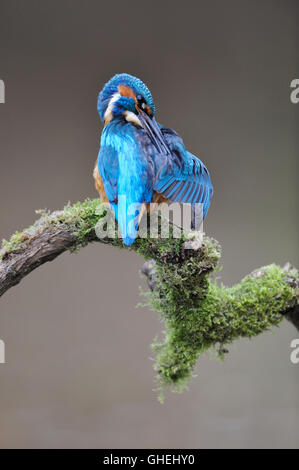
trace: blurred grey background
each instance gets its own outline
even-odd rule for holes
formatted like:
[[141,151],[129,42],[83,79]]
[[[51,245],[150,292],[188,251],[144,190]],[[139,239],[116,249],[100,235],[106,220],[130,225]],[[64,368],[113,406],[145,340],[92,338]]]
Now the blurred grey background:
[[[13,231],[30,225],[35,219],[34,209],[59,209],[66,203],[96,196],[91,173],[99,147],[101,125],[96,109],[97,93],[114,73],[125,72],[136,75],[148,84],[156,101],[158,120],[181,133],[189,150],[201,157],[211,171],[215,195],[204,229],[223,244],[223,281],[229,286],[257,267],[273,262],[282,263],[289,261],[298,266],[298,106],[290,102],[290,81],[299,76],[298,57],[298,1],[267,0],[131,2],[0,0],[0,77],[6,83],[6,103],[0,105],[0,235],[7,239]],[[6,343],[6,365],[0,364],[0,444],[1,448],[62,447],[138,448],[299,447],[299,366],[290,362],[290,342],[299,335],[286,321],[277,329],[250,341],[243,339],[229,347],[230,353],[224,363],[201,357],[189,390],[181,395],[168,393],[164,405],[159,404],[152,390],[154,375],[149,344],[162,327],[155,312],[135,307],[140,300],[139,286],[146,287],[138,272],[144,261],[135,254],[95,244],[83,249],[76,255],[66,254],[35,271],[1,299],[0,336]]]

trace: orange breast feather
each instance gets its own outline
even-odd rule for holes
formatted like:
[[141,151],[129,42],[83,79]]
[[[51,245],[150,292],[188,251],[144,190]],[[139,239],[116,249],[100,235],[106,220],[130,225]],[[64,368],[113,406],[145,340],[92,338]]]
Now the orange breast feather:
[[93,173],[93,177],[95,182],[95,186],[100,195],[101,201],[104,202],[109,202],[109,201],[106,195],[103,182],[98,170],[98,167],[97,162],[96,162]]

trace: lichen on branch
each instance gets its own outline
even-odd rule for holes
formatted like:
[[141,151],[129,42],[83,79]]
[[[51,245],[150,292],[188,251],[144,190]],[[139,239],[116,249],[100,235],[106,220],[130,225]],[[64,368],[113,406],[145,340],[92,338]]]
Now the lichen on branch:
[[[95,226],[104,221],[108,210],[98,199],[88,200],[72,205],[68,204],[63,210],[52,212],[39,211],[41,217],[29,228],[16,233],[7,241],[3,241],[0,253],[0,296],[13,286],[17,284],[28,274],[42,264],[55,258],[66,250],[75,251],[91,242],[99,242],[135,251],[148,261],[143,268],[151,290],[146,295],[148,305],[160,314],[165,324],[165,330],[160,341],[156,339],[152,347],[155,354],[155,367],[157,374],[157,386],[160,391],[167,386],[178,392],[184,388],[190,378],[195,365],[201,353],[210,348],[216,348],[220,357],[225,353],[224,345],[230,343],[237,338],[255,336],[280,323],[285,316],[298,328],[298,293],[299,279],[297,270],[288,264],[283,269],[273,264],[257,270],[232,287],[228,288],[211,279],[210,275],[217,270],[221,252],[219,242],[207,236],[203,236],[202,242],[198,233],[193,232],[180,238],[173,238],[171,229],[169,238],[137,238],[132,247],[125,247],[119,236],[109,236],[105,238],[97,238]],[[119,228],[113,225],[108,231],[109,235]]]
[[[156,357],[155,368],[157,372],[157,389],[163,394],[164,386],[169,386],[175,391],[182,391],[187,384],[200,355],[211,348],[215,349],[219,357],[223,357],[225,350],[224,346],[241,337],[251,338],[279,324],[283,319],[282,313],[294,307],[294,301],[295,291],[287,281],[286,272],[275,264],[263,268],[261,276],[250,275],[245,277],[241,282],[230,288],[220,285],[215,281],[209,279],[209,269],[205,269],[207,261],[212,264],[215,259],[215,255],[208,244],[197,264],[192,258],[187,264],[180,267],[160,264],[156,266],[156,273],[155,290],[147,295],[148,305],[154,310],[159,312],[165,323],[165,331],[161,342],[156,340],[152,346]],[[298,279],[298,273],[293,268],[292,275]]]

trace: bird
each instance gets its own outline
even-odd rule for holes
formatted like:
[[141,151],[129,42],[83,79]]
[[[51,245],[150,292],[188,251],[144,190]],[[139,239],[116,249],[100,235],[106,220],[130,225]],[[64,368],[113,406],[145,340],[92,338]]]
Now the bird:
[[187,151],[182,139],[175,131],[160,124],[156,121],[154,100],[149,89],[141,79],[126,73],[121,73],[113,76],[104,86],[98,95],[97,108],[100,117],[104,125],[101,136],[99,153],[93,173],[96,188],[102,201],[110,205],[118,222],[124,244],[128,246],[132,245],[136,239],[140,220],[144,212],[149,210],[151,203],[190,203],[193,208],[196,203],[202,203],[204,219],[208,211],[213,193],[213,187],[209,173],[203,162],[197,157]]

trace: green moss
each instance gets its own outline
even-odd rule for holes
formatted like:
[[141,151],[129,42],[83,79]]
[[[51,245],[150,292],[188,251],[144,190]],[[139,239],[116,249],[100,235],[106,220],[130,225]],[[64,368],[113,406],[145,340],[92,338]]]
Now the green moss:
[[73,248],[74,249],[87,244],[90,240],[88,235],[93,234],[95,239],[94,228],[99,219],[105,215],[105,208],[101,203],[99,199],[87,199],[83,202],[78,202],[74,205],[67,204],[62,211],[56,211],[50,214],[47,210],[40,210],[36,211],[41,217],[35,224],[26,229],[21,232],[17,232],[13,234],[9,241],[3,240],[0,252],[0,258],[19,249],[24,242],[30,242],[31,239],[37,236],[43,231],[67,225],[70,230],[76,235],[78,241]]
[[[156,339],[152,346],[156,357],[155,367],[157,374],[157,388],[161,392],[166,385],[175,391],[182,391],[187,385],[199,357],[203,352],[218,345],[218,357],[224,357],[224,345],[240,337],[252,337],[280,323],[283,318],[281,313],[287,311],[298,296],[298,292],[286,280],[287,272],[275,265],[270,265],[247,277],[233,287],[227,288],[209,279],[210,273],[217,271],[221,252],[218,242],[205,236],[200,250],[191,252],[184,248],[185,241],[195,234],[175,239],[171,230],[169,238],[138,238],[130,248],[146,259],[153,258],[156,262],[156,278],[157,290],[146,295],[148,305],[160,314],[165,326],[165,330],[160,341]],[[113,223],[110,228],[110,238],[99,240],[95,232],[95,225],[107,215],[106,207],[97,199],[87,200],[72,205],[68,204],[63,210],[50,213],[46,211],[37,211],[42,216],[35,224],[21,232],[16,232],[7,242],[3,239],[0,258],[20,249],[44,231],[54,230],[61,227],[68,229],[76,238],[70,250],[74,251],[92,241],[99,241],[124,248],[121,238],[114,237],[113,231],[119,229]],[[298,280],[298,273],[295,269],[291,274]]]
[[10,252],[17,249],[21,243],[23,243],[27,238],[28,240],[28,235],[25,234],[17,231],[11,237],[9,241],[3,239],[0,251],[0,258],[2,258],[3,254],[6,252]]
[[[273,265],[263,268],[263,275],[259,277],[248,276],[235,286],[231,288],[226,288],[208,279],[205,267],[214,265],[219,255],[215,245],[209,241],[205,240],[203,255],[198,259],[194,258],[181,267],[168,265],[158,265],[157,271],[158,277],[157,282],[158,290],[150,294],[149,303],[154,310],[159,312],[165,324],[165,331],[161,342],[155,341],[152,346],[156,356],[155,368],[157,372],[158,390],[162,391],[165,386],[169,386],[175,391],[181,391],[186,387],[198,358],[203,352],[217,344],[223,345],[231,342],[238,337],[252,337],[280,323],[283,319],[282,312],[287,310],[294,296],[294,291],[285,281],[285,273],[280,267]],[[219,347],[219,355],[223,357],[223,348]]]

